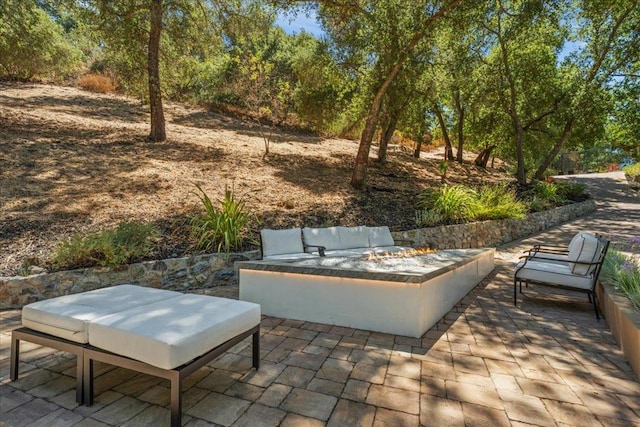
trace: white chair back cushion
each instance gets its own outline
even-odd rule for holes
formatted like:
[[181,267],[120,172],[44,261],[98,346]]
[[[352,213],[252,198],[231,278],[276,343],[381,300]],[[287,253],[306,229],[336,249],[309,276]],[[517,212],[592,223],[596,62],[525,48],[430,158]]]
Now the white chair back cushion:
[[591,263],[596,262],[601,248],[599,241],[595,236],[587,233],[579,233],[581,234],[572,240],[569,247],[568,259],[572,262],[572,271],[574,274],[585,275],[589,274],[593,266],[579,263]]
[[303,253],[304,251],[301,232],[300,228],[293,228],[289,229],[278,230],[266,229],[260,230],[262,245],[263,257],[266,257],[274,255],[289,254]]
[[369,246],[369,237],[367,227],[363,226],[358,226],[356,227],[338,227],[337,226],[341,249],[368,248]]
[[341,249],[340,243],[340,239],[338,231],[338,227],[318,228],[312,228],[306,227],[302,229],[304,241],[306,245],[323,246],[327,250],[334,250]]
[[368,227],[369,241],[369,247],[393,246],[394,242],[393,238],[389,229],[387,226],[382,226],[378,227]]

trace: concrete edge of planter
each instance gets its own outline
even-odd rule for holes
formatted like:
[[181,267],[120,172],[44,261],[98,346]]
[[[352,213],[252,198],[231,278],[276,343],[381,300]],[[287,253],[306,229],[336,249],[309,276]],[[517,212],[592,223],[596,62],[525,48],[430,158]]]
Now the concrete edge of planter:
[[631,302],[624,296],[619,294],[611,285],[600,282],[596,288],[601,310],[605,316],[606,321],[616,341],[620,347],[625,357],[635,373],[638,379],[640,379],[640,313],[636,310]]

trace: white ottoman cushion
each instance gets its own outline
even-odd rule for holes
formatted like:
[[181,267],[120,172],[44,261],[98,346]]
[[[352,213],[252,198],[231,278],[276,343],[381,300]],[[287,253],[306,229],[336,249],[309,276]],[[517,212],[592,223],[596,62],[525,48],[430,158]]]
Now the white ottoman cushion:
[[254,303],[201,295],[186,294],[176,298],[132,309],[94,320],[89,325],[89,343],[96,347],[164,369],[173,369],[186,363],[260,323],[260,306]]
[[61,338],[84,344],[89,343],[87,323],[98,318],[139,306],[179,297],[182,293],[132,285],[119,285],[71,295],[67,295],[37,302],[25,306],[22,311],[22,323],[25,327]]

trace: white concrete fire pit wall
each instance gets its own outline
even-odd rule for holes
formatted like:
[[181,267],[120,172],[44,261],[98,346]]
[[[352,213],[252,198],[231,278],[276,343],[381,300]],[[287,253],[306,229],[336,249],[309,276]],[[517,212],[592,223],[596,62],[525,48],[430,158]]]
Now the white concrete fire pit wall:
[[260,304],[264,315],[335,325],[419,338],[494,269],[494,248],[446,251],[456,254],[450,262],[437,261],[437,267],[430,272],[418,271],[379,272],[368,269],[350,269],[321,266],[299,265],[302,261],[285,262],[253,261],[238,263],[240,299]]

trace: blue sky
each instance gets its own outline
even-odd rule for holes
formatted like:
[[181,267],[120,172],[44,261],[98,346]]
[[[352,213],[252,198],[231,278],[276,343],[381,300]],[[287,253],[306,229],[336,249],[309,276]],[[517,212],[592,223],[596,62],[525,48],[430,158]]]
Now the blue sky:
[[[276,19],[275,24],[281,27],[288,34],[298,34],[303,30],[314,35],[320,39],[324,34],[320,26],[317,22],[314,9],[307,12],[299,12],[293,16],[280,12]],[[583,44],[579,42],[567,42],[559,54],[558,61],[562,61],[567,55],[577,50],[581,49]]]
[[293,16],[287,16],[281,13],[279,13],[276,19],[276,25],[280,26],[288,34],[299,34],[304,29],[307,33],[311,33],[317,37],[322,37],[323,32],[316,20],[315,12],[311,11],[306,14],[303,12]]

